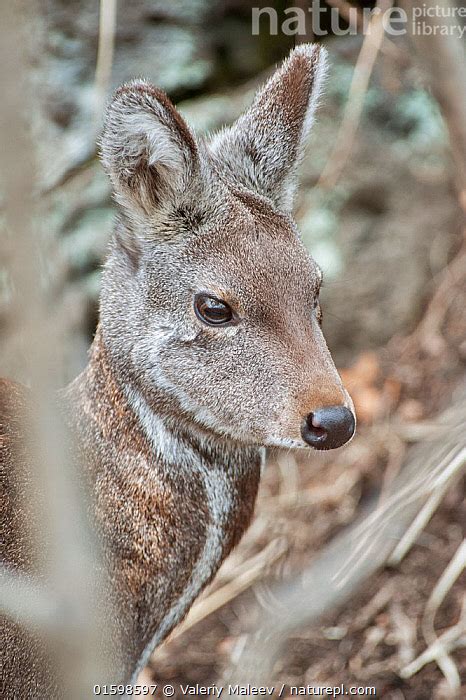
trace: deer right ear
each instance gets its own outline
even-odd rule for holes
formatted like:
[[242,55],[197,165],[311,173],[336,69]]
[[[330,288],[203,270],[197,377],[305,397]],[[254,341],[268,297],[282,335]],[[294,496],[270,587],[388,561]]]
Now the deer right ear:
[[102,162],[112,182],[117,199],[124,208],[133,212],[138,210],[149,215],[163,200],[172,199],[185,192],[198,166],[198,152],[194,138],[186,124],[166,95],[162,91],[139,79],[119,88],[108,108],[100,144]]
[[279,209],[291,214],[296,186],[297,167],[303,155],[306,140],[311,127],[325,71],[325,50],[316,44],[303,44],[295,48],[266,84],[257,94],[251,107],[230,127],[220,132],[210,144],[219,165],[226,175],[248,188],[271,199]]

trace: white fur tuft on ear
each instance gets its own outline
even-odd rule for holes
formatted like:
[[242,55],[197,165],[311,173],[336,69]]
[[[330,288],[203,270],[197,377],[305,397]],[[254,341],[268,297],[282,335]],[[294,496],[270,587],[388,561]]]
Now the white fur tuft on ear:
[[127,209],[139,208],[148,213],[156,206],[162,194],[175,195],[185,189],[197,165],[197,148],[193,135],[166,95],[141,79],[120,87],[108,108],[100,145],[102,162],[111,179],[120,203]]
[[304,44],[296,47],[256,96],[251,107],[233,126],[222,131],[212,140],[211,147],[219,166],[228,178],[229,173],[244,186],[270,198],[278,208],[286,212],[291,212],[296,188],[296,170],[304,152],[306,140],[310,131],[325,75],[326,51],[319,44]]
[[124,116],[122,123],[121,138],[126,157],[130,158],[135,161],[139,161],[143,158],[147,158],[147,165],[152,166],[165,166],[176,172],[182,171],[183,158],[170,130],[160,122],[155,115],[141,112]]

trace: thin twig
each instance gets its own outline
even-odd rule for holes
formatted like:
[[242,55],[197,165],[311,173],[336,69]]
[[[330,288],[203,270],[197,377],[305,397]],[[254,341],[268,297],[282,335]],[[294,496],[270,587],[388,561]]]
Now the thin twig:
[[334,147],[321,174],[317,185],[326,188],[334,186],[339,178],[352,151],[364,104],[364,99],[366,95],[371,75],[384,38],[383,14],[392,4],[392,0],[379,0],[372,14],[368,32],[364,38],[361,50],[357,60],[341,124]]
[[[458,15],[453,14],[451,4],[445,0],[424,0],[425,13],[422,20],[426,31],[412,33],[412,40],[420,59],[419,63],[426,74],[434,96],[438,102],[448,130],[452,155],[456,168],[456,179],[459,203],[466,213],[466,74],[464,45],[454,29],[454,23],[459,21]],[[407,0],[403,0],[402,5],[408,13],[412,13],[412,3]],[[438,31],[439,15],[441,19],[443,32]],[[413,31],[415,22],[409,21],[407,26]]]
[[99,25],[98,50],[97,56],[94,87],[95,91],[95,123],[99,125],[102,114],[104,105],[110,82],[112,69],[115,43],[117,4],[117,0],[100,0]]
[[[466,646],[466,615],[462,614],[459,622],[444,633],[418,657],[412,662],[399,671],[402,678],[410,678],[421,669],[425,665],[440,658],[442,655],[447,654],[456,649]],[[459,687],[459,677],[453,682],[455,687]]]
[[429,354],[439,355],[445,349],[445,342],[442,337],[441,330],[442,324],[455,297],[455,289],[461,291],[466,280],[466,228],[464,234],[464,241],[461,249],[454,258],[441,273],[441,279],[428,305],[422,320],[412,335],[408,340],[408,344],[420,344],[423,350]]
[[455,582],[461,574],[466,568],[466,539],[464,539],[453,556],[437,583],[426,605],[422,625],[424,637],[427,643],[431,643],[435,641],[434,622],[437,611]]
[[[437,611],[461,573],[466,567],[466,540],[463,540],[436,585],[426,605],[422,622],[422,629],[424,637],[430,649],[430,656],[433,650],[438,650],[435,660],[452,691],[458,690],[460,683],[460,676],[455,661],[449,656],[449,651],[443,643],[439,644],[434,624]],[[464,627],[466,632],[466,596],[458,625],[460,625],[464,616]]]

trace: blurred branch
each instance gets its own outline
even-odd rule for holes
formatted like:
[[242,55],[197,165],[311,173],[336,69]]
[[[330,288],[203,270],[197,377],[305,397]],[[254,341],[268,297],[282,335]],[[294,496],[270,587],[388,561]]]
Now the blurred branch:
[[[47,625],[40,631],[45,644],[50,633],[59,646],[61,659],[55,659],[68,698],[88,698],[91,681],[106,679],[104,657],[100,644],[104,622],[109,625],[99,594],[100,590],[98,553],[87,523],[84,493],[68,449],[62,415],[57,405],[55,391],[61,383],[62,370],[63,329],[57,321],[59,314],[50,310],[44,260],[51,271],[55,269],[56,245],[51,236],[45,244],[43,220],[47,221],[44,203],[38,201],[34,142],[30,120],[38,109],[25,47],[35,56],[40,55],[41,43],[40,22],[31,3],[0,3],[2,38],[0,45],[0,63],[2,75],[2,100],[0,139],[5,226],[9,247],[9,270],[13,291],[13,316],[24,353],[36,408],[31,431],[24,426],[32,459],[21,495],[25,506],[25,518],[34,521],[35,552],[48,595],[42,596],[39,588],[7,571],[3,572],[0,590],[3,597],[0,607],[16,622],[33,621],[47,615],[50,608],[49,594],[63,613],[50,629]],[[45,609],[40,613],[41,596]],[[81,660],[76,674],[76,658]]]
[[[460,204],[466,213],[466,66],[464,45],[452,30],[454,21],[459,22],[461,17],[452,18],[452,5],[446,0],[426,0],[423,4],[432,13],[423,12],[422,21],[426,31],[419,31],[412,35],[412,40],[432,90],[434,96],[438,102],[448,130],[453,158],[456,166],[456,179]],[[412,3],[405,0],[401,3],[410,17]],[[440,21],[450,31],[442,33],[436,30]],[[409,20],[408,24],[412,31],[414,22]],[[436,10],[440,10],[440,20]],[[427,27],[432,31],[427,34]]]
[[98,49],[95,76],[95,121],[96,125],[100,124],[111,77],[113,61],[116,29],[117,0],[100,0],[99,26]]
[[[360,8],[344,0],[326,0],[326,4],[338,10],[339,13],[350,26],[356,25],[357,30],[363,31],[365,27],[363,15]],[[404,51],[392,41],[386,37],[380,48],[381,52],[393,58],[398,59],[402,56],[406,58]],[[354,22],[353,18],[354,16],[357,22]]]
[[421,532],[425,528],[444,496],[446,491],[451,484],[451,477],[460,472],[466,464],[466,446],[457,452],[453,449],[453,454],[449,457],[441,475],[442,479],[437,482],[435,488],[409,528],[398,544],[390,557],[389,562],[392,565],[398,565],[410,550]]
[[0,571],[0,613],[27,627],[48,627],[58,608],[56,601],[49,593],[28,578],[1,566]]
[[96,67],[94,81],[94,94],[93,117],[90,124],[90,137],[88,141],[78,152],[69,156],[69,161],[58,177],[54,174],[43,187],[42,193],[46,195],[52,193],[67,183],[81,173],[83,169],[91,165],[96,158],[96,147],[95,143],[100,131],[107,98],[110,86],[114,55],[116,28],[117,6],[117,0],[100,0],[99,28]]
[[362,47],[356,63],[346,105],[344,110],[342,122],[337,136],[335,145],[320,176],[317,186],[331,188],[336,184],[347,161],[352,151],[364,104],[364,100],[366,95],[371,75],[384,38],[383,14],[392,4],[392,0],[379,0],[372,14],[368,32],[364,38]]

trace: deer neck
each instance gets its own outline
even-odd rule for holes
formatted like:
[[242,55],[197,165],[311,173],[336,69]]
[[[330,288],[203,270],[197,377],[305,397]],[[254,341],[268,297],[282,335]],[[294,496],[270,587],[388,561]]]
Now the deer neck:
[[223,560],[239,540],[251,520],[260,476],[261,453],[259,449],[242,446],[201,432],[191,423],[178,419],[176,431],[167,412],[150,406],[141,394],[125,382],[112,364],[99,332],[94,342],[88,367],[69,388],[67,393],[72,425],[91,484],[96,525],[101,535],[112,590],[124,624],[125,680],[144,666],[152,650],[184,617],[193,601],[212,578]]

